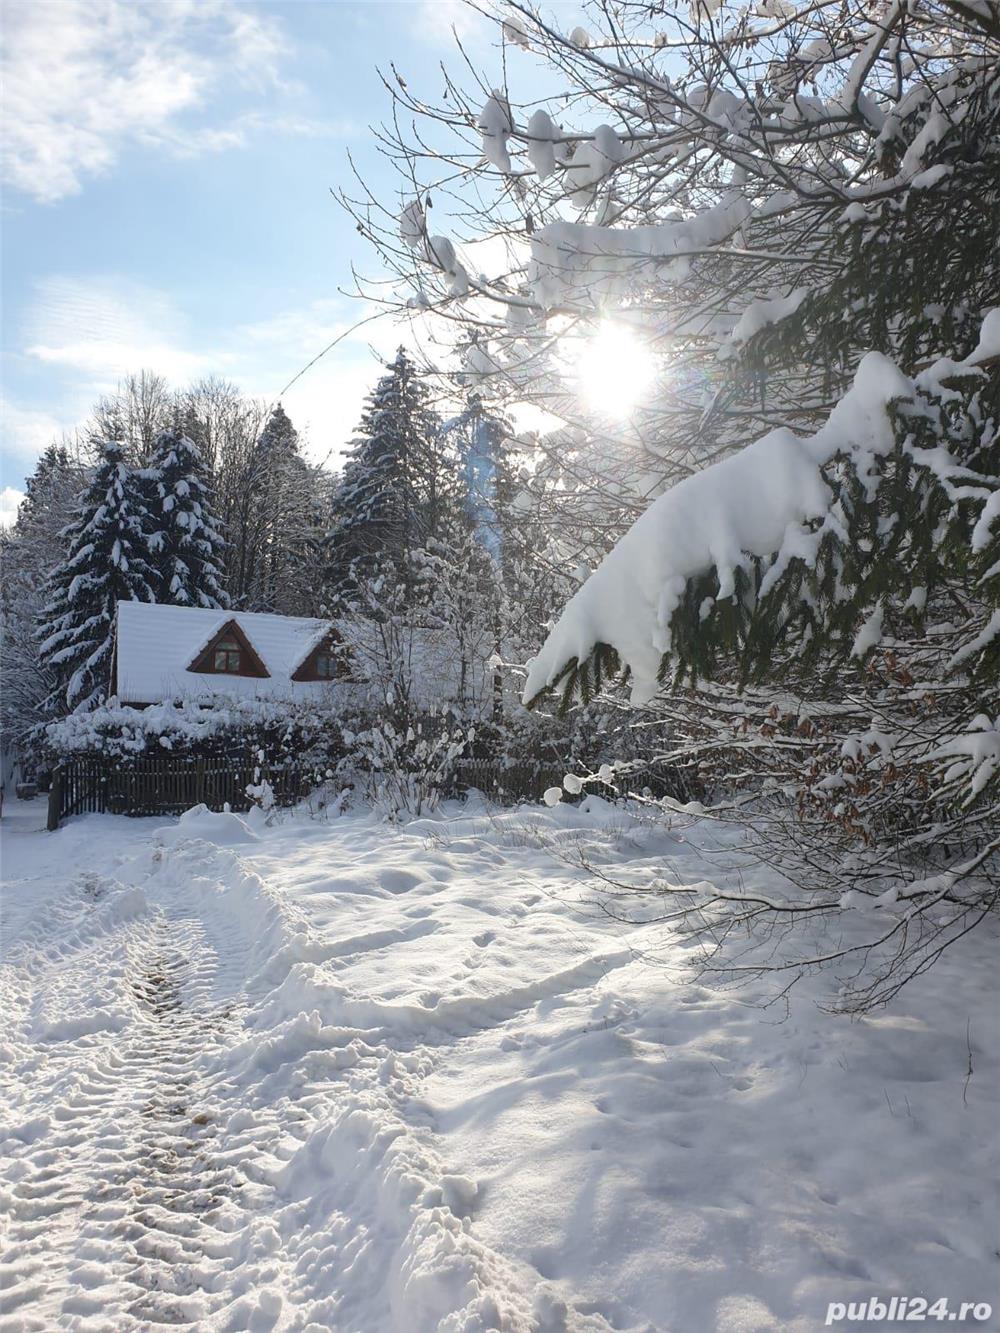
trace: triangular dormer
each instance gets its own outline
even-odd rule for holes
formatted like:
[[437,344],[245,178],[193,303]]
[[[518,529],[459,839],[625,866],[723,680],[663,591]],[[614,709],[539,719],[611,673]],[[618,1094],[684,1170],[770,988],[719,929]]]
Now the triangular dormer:
[[237,621],[233,619],[221,627],[207,645],[186,669],[193,673],[256,678],[267,678],[270,674]]
[[296,682],[321,682],[350,679],[344,646],[339,636],[331,628],[312,648],[293,673],[291,679]]

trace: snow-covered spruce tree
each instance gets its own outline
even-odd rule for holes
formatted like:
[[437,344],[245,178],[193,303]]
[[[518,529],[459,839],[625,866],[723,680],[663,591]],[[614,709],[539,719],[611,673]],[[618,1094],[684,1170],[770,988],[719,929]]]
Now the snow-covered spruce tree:
[[54,673],[57,684],[46,704],[52,714],[94,707],[109,691],[116,603],[120,600],[155,601],[156,559],[148,547],[148,520],[139,477],[124,462],[122,446],[114,440],[101,445],[99,463],[81,498],[76,517],[62,532],[66,555],[50,573],[45,588],[46,602],[38,618],[40,664]]
[[35,621],[42,608],[45,577],[64,551],[59,534],[74,515],[84,473],[73,446],[52,444],[44,451],[26,485],[26,492],[11,530],[0,533],[0,562],[3,568],[0,583],[0,614],[3,623],[0,638],[0,674],[4,683],[0,696],[0,724],[6,749],[22,756],[27,752],[29,735],[42,719],[44,702],[56,685],[54,674],[40,665]]
[[210,477],[198,446],[177,429],[161,432],[156,438],[153,455],[143,478],[148,495],[148,547],[156,561],[155,601],[178,605],[209,608],[228,607],[229,599],[222,582],[225,542],[212,502]]
[[313,615],[320,610],[322,587],[316,572],[322,568],[321,547],[328,525],[330,474],[308,463],[303,456],[299,434],[281,404],[270,410],[262,401],[246,398],[235,385],[212,377],[196,383],[179,395],[178,408],[182,432],[195,442],[211,471],[214,507],[226,538],[224,584],[233,606],[297,615]]
[[245,594],[246,605],[258,610],[277,610],[292,614],[304,614],[312,608],[317,569],[314,559],[315,525],[315,472],[302,457],[298,432],[279,402],[271,413],[258,439],[252,462],[260,539],[249,555]]
[[327,542],[327,571],[333,597],[348,591],[356,580],[389,559],[401,565],[406,554],[437,533],[448,498],[448,468],[444,465],[439,418],[431,406],[429,389],[417,368],[401,347],[368,399],[333,502],[333,519]]

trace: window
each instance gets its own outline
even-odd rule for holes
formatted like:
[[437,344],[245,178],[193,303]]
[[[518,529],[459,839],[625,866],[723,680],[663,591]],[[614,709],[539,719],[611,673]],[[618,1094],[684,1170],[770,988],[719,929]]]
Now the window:
[[343,646],[335,631],[330,631],[310,652],[292,674],[292,680],[298,682],[330,682],[347,683],[351,681],[350,663],[345,654]]
[[230,635],[218,640],[214,647],[214,670],[221,673],[239,674],[241,670],[241,647],[234,637]]
[[245,677],[265,678],[270,674],[244,631],[234,619],[220,627],[217,634],[189,665],[187,671],[199,673]]

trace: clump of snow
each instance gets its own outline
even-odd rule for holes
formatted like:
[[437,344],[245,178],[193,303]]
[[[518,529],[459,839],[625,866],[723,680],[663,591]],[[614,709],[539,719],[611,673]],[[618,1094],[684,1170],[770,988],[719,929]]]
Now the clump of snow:
[[967,364],[976,365],[1000,356],[1000,306],[986,312],[981,328],[979,340],[977,346],[967,359]]
[[545,805],[551,808],[559,804],[562,799],[562,788],[553,786],[546,789],[543,794],[543,801]]
[[974,718],[967,731],[954,737],[937,751],[933,758],[942,760],[950,758],[954,760],[944,773],[944,783],[959,781],[966,785],[968,802],[978,797],[1000,768],[1000,714],[994,720],[984,713]]
[[426,234],[426,221],[423,206],[419,199],[415,199],[406,205],[399,219],[399,227],[401,239],[411,248],[416,248],[420,247]]
[[525,50],[531,50],[530,39],[522,21],[517,16],[510,16],[503,21],[502,28],[503,34],[508,42]]
[[609,125],[599,125],[591,136],[578,143],[571,159],[566,165],[567,177],[573,188],[570,193],[570,199],[575,207],[582,210],[590,206],[596,196],[596,188],[622,159],[624,154],[623,146],[614,130]]
[[176,826],[161,831],[159,837],[164,843],[174,844],[189,838],[198,838],[220,847],[227,847],[256,842],[259,838],[243,818],[232,812],[212,812],[203,804],[199,804],[182,813]]
[[884,611],[884,607],[880,602],[866,619],[857,632],[851,651],[851,656],[860,658],[864,656],[881,642]]
[[501,92],[494,90],[487,100],[480,114],[478,125],[482,133],[483,155],[487,162],[506,175],[511,172],[511,162],[507,144],[508,139],[513,130],[513,121],[507,100]]
[[746,342],[765,327],[778,323],[792,314],[796,312],[809,293],[807,288],[797,288],[787,295],[766,300],[757,300],[750,303],[743,312],[731,335],[733,342],[740,344]]
[[[687,253],[720,243],[736,232],[749,216],[751,208],[741,193],[734,191],[713,207],[688,219],[636,227],[617,227],[557,221],[540,228],[531,238],[531,260],[526,278],[534,300],[546,308],[571,302],[573,298],[621,297],[627,294],[633,285],[674,276],[678,281],[688,274],[690,263]],[[587,158],[586,171],[605,170],[611,159],[594,144],[598,160]],[[607,139],[604,147],[613,148]]]
[[539,108],[532,115],[528,122],[526,152],[539,179],[544,181],[556,171],[556,159],[553,141],[558,137],[559,131],[545,110]]

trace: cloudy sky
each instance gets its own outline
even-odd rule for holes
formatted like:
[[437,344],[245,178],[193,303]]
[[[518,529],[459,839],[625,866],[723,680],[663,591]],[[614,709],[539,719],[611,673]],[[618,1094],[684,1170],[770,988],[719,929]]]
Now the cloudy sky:
[[[95,398],[128,372],[148,367],[178,384],[211,372],[232,379],[248,392],[272,398],[332,337],[366,313],[337,289],[350,288],[352,262],[371,273],[375,260],[328,192],[348,180],[348,152],[377,187],[392,190],[392,175],[380,162],[369,126],[383,119],[389,102],[374,69],[393,60],[411,83],[438,95],[437,62],[453,50],[450,28],[456,21],[490,64],[498,59],[484,25],[453,0],[295,0],[264,4],[218,0],[4,0],[3,297],[2,509],[8,517],[39,452],[56,436],[82,422]],[[399,329],[375,325],[343,344],[284,397],[314,459],[337,456],[378,369],[368,343],[384,354],[399,340]]]

